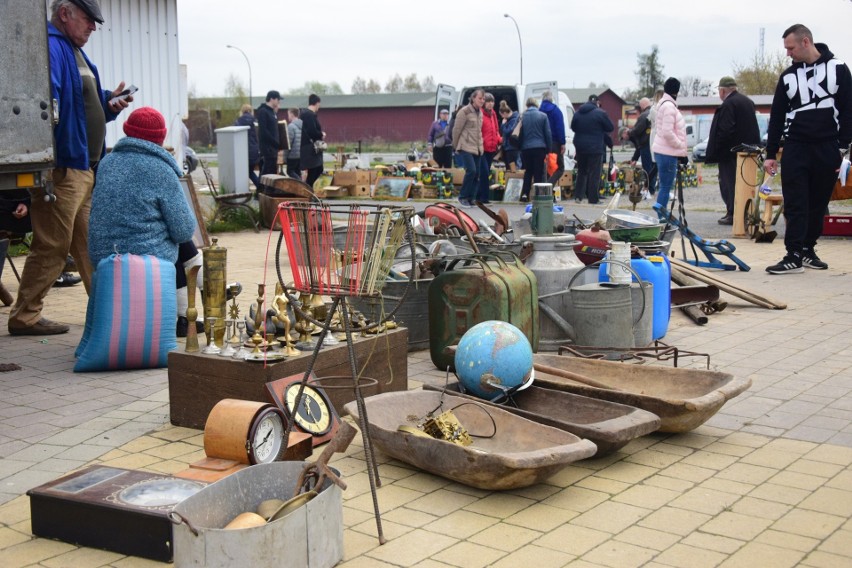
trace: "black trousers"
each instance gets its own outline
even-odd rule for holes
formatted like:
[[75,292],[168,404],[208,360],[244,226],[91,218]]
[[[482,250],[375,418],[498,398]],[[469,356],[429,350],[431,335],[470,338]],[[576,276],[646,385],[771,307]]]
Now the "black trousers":
[[300,158],[289,159],[288,157],[286,164],[287,170],[287,176],[300,180],[302,179],[302,172],[300,164]]
[[579,199],[588,198],[589,203],[597,203],[599,198],[599,189],[603,155],[602,153],[587,154],[583,153],[578,153],[576,157],[578,173],[574,193],[574,198]]
[[432,154],[433,154],[433,158],[438,165],[438,167],[445,168],[452,168],[452,147],[448,145],[441,147],[433,147]]
[[323,171],[323,164],[313,168],[309,168],[307,171],[306,183],[313,189],[313,185],[316,180],[322,175]]
[[819,142],[801,142],[785,141],[782,158],[782,193],[784,201],[785,233],[785,245],[787,252],[801,254],[803,249],[813,249],[822,233],[823,221],[834,186],[841,158],[836,139]]
[[726,159],[718,161],[719,183],[721,196],[726,208],[726,216],[732,216],[734,211],[735,190],[736,176],[736,156],[731,159]]
[[545,156],[548,149],[543,148],[522,149],[521,151],[524,168],[524,178],[523,183],[522,196],[528,198],[533,183],[543,183],[545,180]]
[[278,150],[274,148],[266,148],[261,151],[261,163],[260,176],[268,174],[278,174],[278,163],[277,165]]

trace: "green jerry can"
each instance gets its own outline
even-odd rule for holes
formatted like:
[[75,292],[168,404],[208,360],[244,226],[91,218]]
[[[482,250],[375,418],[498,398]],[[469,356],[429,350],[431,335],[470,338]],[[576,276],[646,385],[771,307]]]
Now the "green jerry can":
[[446,347],[457,344],[466,331],[473,326],[484,321],[497,320],[507,322],[519,328],[530,341],[533,351],[537,351],[540,336],[538,298],[538,286],[535,274],[524,266],[518,257],[510,252],[491,253],[468,255],[447,259],[447,269],[431,281],[428,292],[429,331],[431,359],[438,369],[445,370],[454,366],[454,355],[445,352]]

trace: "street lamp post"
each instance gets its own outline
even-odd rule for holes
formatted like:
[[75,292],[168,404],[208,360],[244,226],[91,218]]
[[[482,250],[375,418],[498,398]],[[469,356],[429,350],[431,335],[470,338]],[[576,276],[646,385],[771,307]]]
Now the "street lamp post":
[[226,45],[226,48],[230,48],[234,49],[238,51],[242,54],[245,59],[248,66],[249,78],[249,90],[248,97],[250,106],[252,103],[252,78],[251,67],[250,62],[246,54],[239,48],[235,46],[231,45]]
[[522,43],[520,30],[517,21],[512,16],[505,12],[504,17],[509,18],[514,24],[516,28],[518,36],[519,41],[520,57],[520,84],[523,84],[523,47]]

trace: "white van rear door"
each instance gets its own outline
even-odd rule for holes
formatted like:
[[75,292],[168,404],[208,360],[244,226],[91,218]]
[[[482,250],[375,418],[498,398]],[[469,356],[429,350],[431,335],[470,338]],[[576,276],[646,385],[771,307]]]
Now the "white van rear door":
[[457,94],[456,89],[452,86],[441,84],[437,85],[436,100],[434,116],[434,120],[438,120],[438,114],[441,109],[448,109],[451,116],[456,106]]
[[531,97],[535,98],[540,105],[542,98],[542,94],[549,89],[554,94],[558,92],[558,83],[555,81],[549,81],[551,82],[532,83],[525,86],[523,101],[518,102],[522,109],[526,107],[526,100]]

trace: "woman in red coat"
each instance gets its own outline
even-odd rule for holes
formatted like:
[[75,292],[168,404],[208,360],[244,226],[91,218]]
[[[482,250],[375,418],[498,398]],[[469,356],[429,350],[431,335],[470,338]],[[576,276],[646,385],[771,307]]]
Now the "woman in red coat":
[[[485,98],[484,105],[482,109],[482,130],[483,148],[487,166],[487,171],[490,172],[491,166],[495,156],[497,154],[502,142],[502,138],[500,132],[500,121],[497,112],[494,110],[495,102],[494,96],[490,93],[486,93]],[[479,179],[479,196],[489,196],[489,181],[487,175],[484,179]]]

